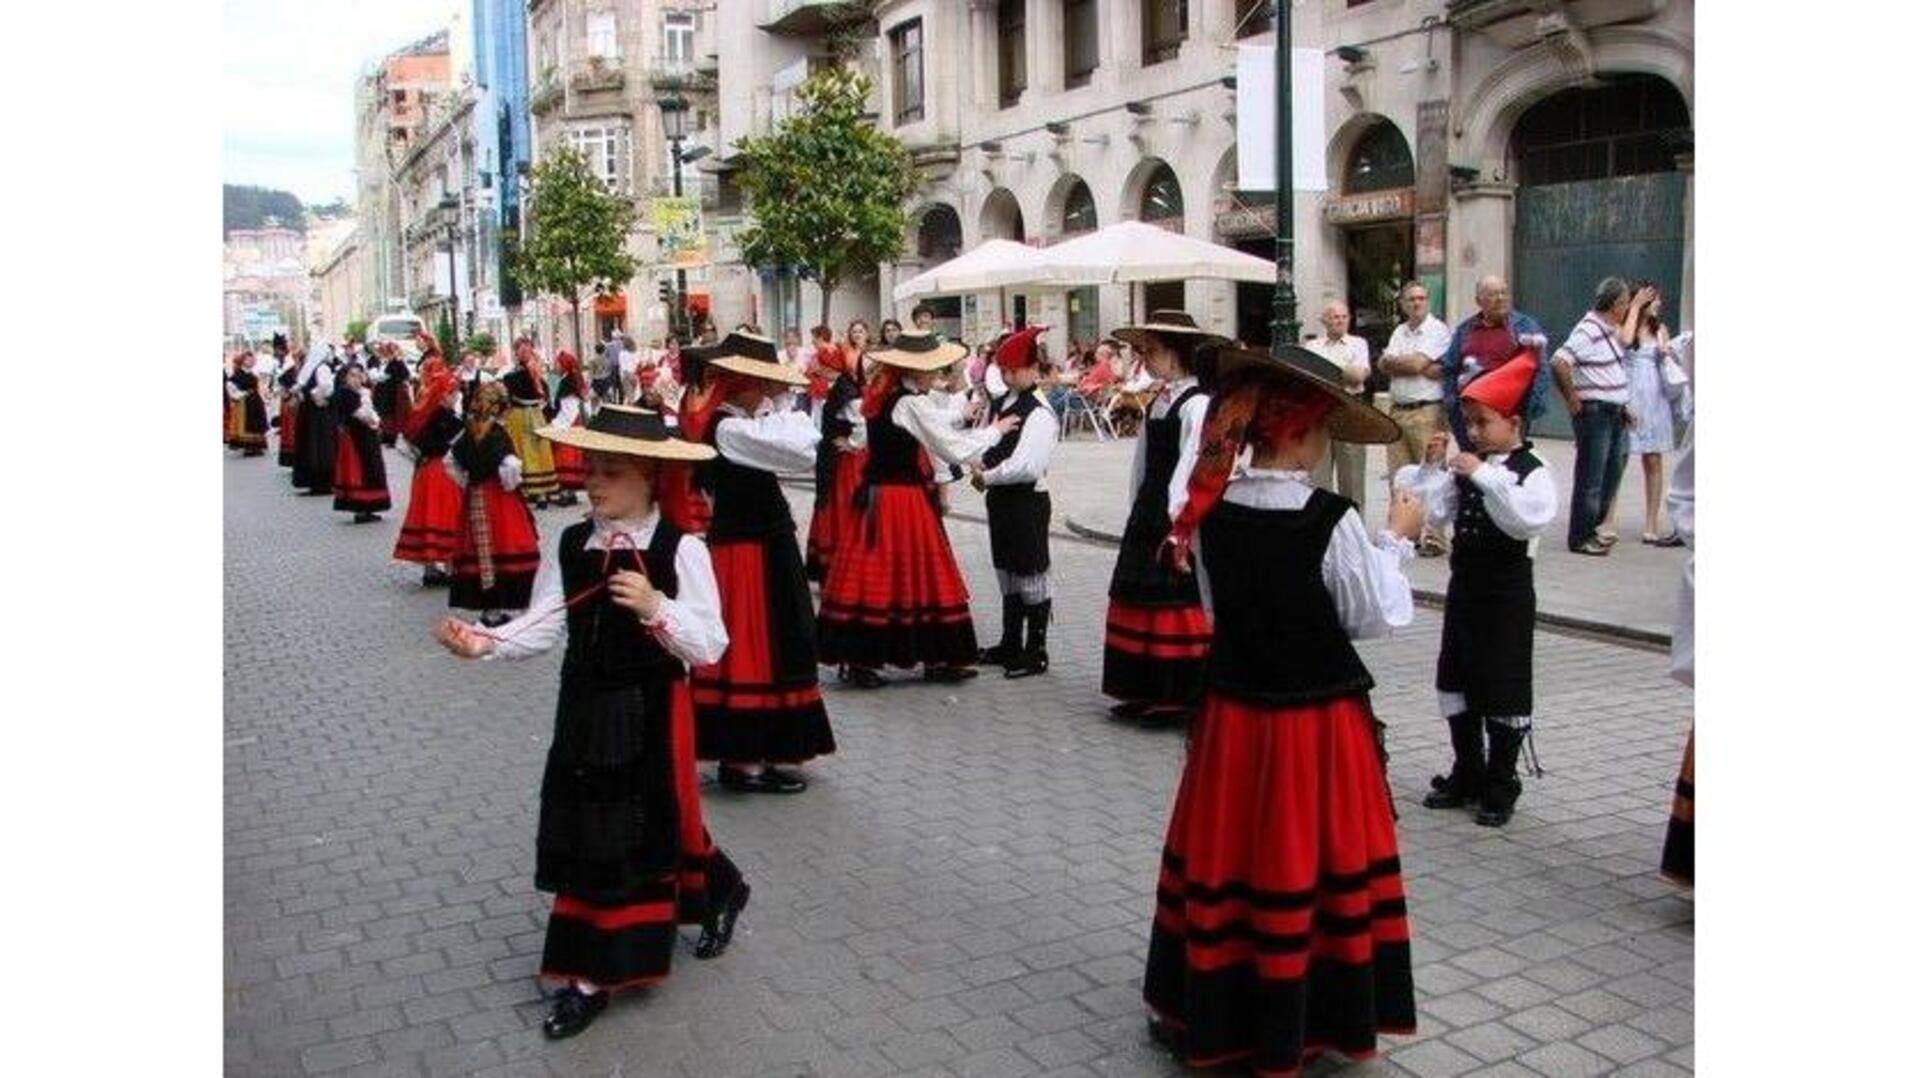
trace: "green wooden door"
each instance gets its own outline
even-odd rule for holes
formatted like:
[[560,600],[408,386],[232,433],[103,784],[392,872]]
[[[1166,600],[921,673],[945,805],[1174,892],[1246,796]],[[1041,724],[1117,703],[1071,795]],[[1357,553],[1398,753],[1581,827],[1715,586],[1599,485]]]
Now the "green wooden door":
[[[1664,294],[1663,318],[1677,333],[1684,251],[1685,174],[1669,172],[1519,188],[1516,200],[1513,290],[1515,307],[1541,321],[1549,340],[1549,354],[1563,343],[1574,325],[1590,307],[1595,287],[1607,275],[1654,280]],[[1533,430],[1547,437],[1571,437],[1571,423],[1557,393],[1550,393],[1547,412]]]

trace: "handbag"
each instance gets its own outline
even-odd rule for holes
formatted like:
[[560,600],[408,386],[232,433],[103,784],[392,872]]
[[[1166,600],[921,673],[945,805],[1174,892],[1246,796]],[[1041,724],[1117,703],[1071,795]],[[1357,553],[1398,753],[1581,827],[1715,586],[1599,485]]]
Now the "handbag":
[[1670,401],[1677,400],[1684,394],[1689,384],[1690,380],[1684,369],[1672,354],[1663,354],[1660,361],[1660,373],[1664,394]]

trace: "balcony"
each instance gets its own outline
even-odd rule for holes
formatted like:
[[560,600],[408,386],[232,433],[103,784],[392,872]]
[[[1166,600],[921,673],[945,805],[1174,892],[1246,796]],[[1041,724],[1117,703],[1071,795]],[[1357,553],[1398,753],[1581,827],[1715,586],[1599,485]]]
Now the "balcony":
[[529,99],[529,110],[536,114],[544,114],[551,111],[565,100],[565,86],[552,70],[548,70],[533,84]]
[[762,31],[789,37],[814,37],[871,22],[871,3],[858,0],[771,0],[769,7],[770,22],[760,25]]
[[717,88],[717,57],[706,56],[693,59],[660,55],[653,58],[649,66],[649,77],[654,88],[663,90],[712,91]]
[[585,63],[572,68],[567,83],[575,92],[619,91],[626,85],[626,72],[619,57],[591,56]]

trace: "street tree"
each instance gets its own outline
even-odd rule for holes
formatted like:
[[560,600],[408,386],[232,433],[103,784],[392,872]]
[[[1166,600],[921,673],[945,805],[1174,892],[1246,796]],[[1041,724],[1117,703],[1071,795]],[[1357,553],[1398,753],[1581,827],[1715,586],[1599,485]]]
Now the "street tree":
[[638,269],[638,261],[627,251],[626,240],[635,225],[636,212],[631,201],[606,186],[593,172],[586,158],[575,149],[562,147],[546,153],[534,167],[527,216],[527,236],[514,257],[515,280],[527,291],[563,297],[573,308],[576,355],[582,351],[581,293],[590,286],[596,294],[617,294]]
[[906,202],[918,182],[908,153],[901,141],[878,129],[863,116],[873,87],[870,78],[848,68],[830,67],[814,74],[794,92],[800,107],[769,135],[740,139],[739,148],[746,161],[741,183],[750,200],[749,221],[735,236],[746,262],[759,267],[790,266],[816,282],[822,293],[821,322],[830,324],[832,294],[842,281],[869,273],[901,254],[907,225]]

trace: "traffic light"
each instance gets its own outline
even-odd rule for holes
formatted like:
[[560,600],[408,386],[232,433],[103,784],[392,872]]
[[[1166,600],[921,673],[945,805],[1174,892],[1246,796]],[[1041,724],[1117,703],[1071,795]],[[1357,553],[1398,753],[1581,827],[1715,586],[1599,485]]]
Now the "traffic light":
[[669,282],[663,280],[658,283],[658,288],[657,292],[659,300],[663,304],[670,305],[672,298],[671,287]]

